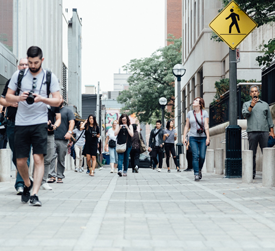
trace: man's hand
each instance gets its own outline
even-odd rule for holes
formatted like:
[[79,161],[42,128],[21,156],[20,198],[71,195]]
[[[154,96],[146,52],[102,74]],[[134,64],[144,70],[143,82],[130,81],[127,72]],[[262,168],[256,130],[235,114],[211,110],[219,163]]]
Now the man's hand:
[[210,139],[207,138],[206,141],[206,146],[208,146],[210,142]]
[[33,94],[34,98],[35,96],[34,101],[35,103],[42,102],[43,102],[45,98],[38,94],[34,93]]
[[274,131],[271,131],[269,134],[269,136],[272,136],[274,140],[275,136]]
[[29,92],[23,92],[19,97],[19,101],[21,102],[26,100],[29,94]]
[[251,106],[254,107],[258,101],[256,98],[253,98],[251,102]]
[[64,137],[64,138],[68,140],[73,136],[68,132],[67,132]]
[[150,147],[148,147],[148,151],[151,152],[152,150],[152,148]]
[[15,103],[11,103],[10,107],[11,106],[17,108],[18,107],[18,103],[17,102]]

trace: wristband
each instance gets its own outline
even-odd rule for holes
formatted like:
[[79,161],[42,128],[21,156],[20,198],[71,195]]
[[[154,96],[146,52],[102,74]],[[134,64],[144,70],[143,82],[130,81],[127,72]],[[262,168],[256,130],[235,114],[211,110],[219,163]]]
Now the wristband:
[[252,108],[254,107],[250,105],[251,109]]

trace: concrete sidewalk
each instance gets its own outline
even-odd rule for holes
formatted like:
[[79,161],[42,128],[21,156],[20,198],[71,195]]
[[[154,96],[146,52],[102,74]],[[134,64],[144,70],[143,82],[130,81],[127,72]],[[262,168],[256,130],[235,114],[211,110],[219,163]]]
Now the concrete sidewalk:
[[84,173],[75,173],[69,170],[65,174],[64,184],[53,184],[54,191],[41,190],[39,197],[43,204],[42,208],[34,208],[20,202],[20,196],[16,196],[12,183],[0,183],[0,251],[12,250],[45,251],[118,251],[122,250],[127,251],[177,251],[184,250],[188,251],[213,250],[218,251],[275,250],[275,188],[263,188],[259,176],[252,185],[241,184],[241,179],[225,179],[221,176],[210,174],[205,174],[200,182],[193,182],[193,174],[184,172],[178,173],[174,170],[169,174],[164,169],[161,173],[148,169],[141,169],[139,174],[128,173],[128,177],[119,177],[115,174],[110,174],[110,168],[105,166],[104,170],[96,171],[95,177],[91,177]]

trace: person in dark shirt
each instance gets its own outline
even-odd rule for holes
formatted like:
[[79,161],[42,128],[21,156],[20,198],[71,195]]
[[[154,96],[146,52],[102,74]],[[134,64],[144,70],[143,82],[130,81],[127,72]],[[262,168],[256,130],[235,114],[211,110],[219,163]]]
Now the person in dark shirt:
[[44,158],[44,174],[41,185],[44,190],[52,190],[52,189],[47,182],[48,175],[50,170],[51,162],[53,158],[55,152],[54,143],[55,143],[54,132],[60,125],[61,123],[61,119],[60,108],[58,107],[54,107],[48,106],[48,128],[47,147],[47,154]]
[[[2,93],[0,100],[0,104],[7,108],[6,116],[7,118],[7,124],[6,129],[7,139],[12,152],[13,152],[13,162],[17,169],[16,161],[16,158],[14,142],[14,138],[15,118],[16,114],[18,105],[18,103],[11,103],[7,102],[5,98],[6,96],[10,80],[11,79],[9,79],[6,84]],[[17,172],[15,186],[16,192],[17,190],[17,195],[22,195],[23,192],[24,182],[19,172]],[[28,68],[28,61],[26,58],[22,58],[19,62],[18,69],[20,70]],[[29,158],[27,163],[29,167]]]

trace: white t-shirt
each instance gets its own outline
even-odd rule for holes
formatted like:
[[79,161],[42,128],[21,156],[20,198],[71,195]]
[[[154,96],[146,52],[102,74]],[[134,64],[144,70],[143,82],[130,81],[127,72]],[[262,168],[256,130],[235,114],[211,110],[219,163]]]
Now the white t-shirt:
[[[200,127],[197,123],[195,118],[193,110],[192,110],[188,112],[187,117],[189,120],[190,126],[189,137],[206,137],[206,136],[205,132],[204,132],[200,134],[197,133],[197,129],[201,128]],[[202,110],[202,115],[201,117],[201,113],[197,114],[196,115],[198,121],[203,127],[204,125],[205,118],[209,118],[208,112],[206,110]],[[202,116],[202,120],[201,118]]]
[[[85,131],[81,131],[77,129],[75,129],[74,128],[73,133],[77,134],[76,135],[75,139],[77,140],[79,137],[79,139],[76,143],[76,145],[80,146],[84,146],[85,144]],[[80,136],[81,134],[81,138]]]
[[112,138],[112,140],[117,141],[117,136],[114,135],[115,130],[114,132],[113,128],[110,128],[107,133],[107,136],[109,136],[109,142]]
[[[36,125],[39,124],[47,123],[48,119],[48,112],[47,105],[42,102],[34,103],[30,105],[25,101],[21,101],[23,102],[19,102],[15,120],[15,125],[20,126]],[[34,92],[42,96],[43,97],[47,98],[47,85],[45,84],[46,80],[46,70],[42,70],[40,74],[36,76],[37,81],[36,86]],[[20,96],[23,91],[26,91],[28,92],[32,90],[33,82],[33,77],[29,69],[26,69],[21,84]],[[59,85],[57,77],[52,73],[51,79],[50,92],[53,93],[59,91]],[[13,74],[8,87],[16,92],[17,89],[17,82],[18,78],[19,70]]]

